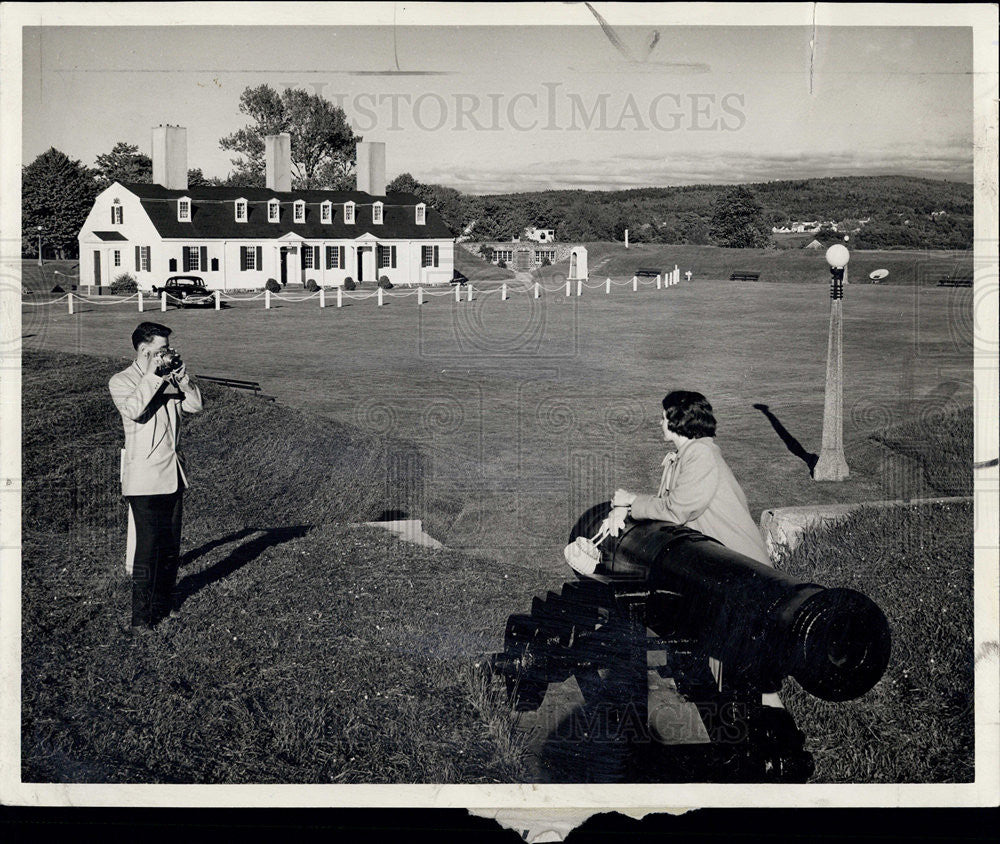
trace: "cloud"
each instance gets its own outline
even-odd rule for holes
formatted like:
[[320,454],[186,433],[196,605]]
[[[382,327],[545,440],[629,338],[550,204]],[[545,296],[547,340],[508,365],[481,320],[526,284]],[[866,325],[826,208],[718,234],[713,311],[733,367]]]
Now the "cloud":
[[527,163],[523,166],[451,169],[440,168],[422,172],[417,178],[423,181],[444,184],[469,193],[498,193],[563,189],[605,190],[680,185],[746,183],[777,180],[845,176],[903,175],[972,182],[972,150],[970,145],[963,150],[956,146],[907,150],[748,152],[657,154],[642,153],[621,155],[608,159],[571,159],[559,161]]

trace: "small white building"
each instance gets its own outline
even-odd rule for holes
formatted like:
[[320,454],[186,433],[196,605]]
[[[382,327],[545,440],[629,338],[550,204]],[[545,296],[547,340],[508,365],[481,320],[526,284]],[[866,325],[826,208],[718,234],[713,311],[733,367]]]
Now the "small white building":
[[133,274],[142,290],[161,284],[173,274],[194,274],[203,278],[208,289],[261,289],[268,280],[303,285],[312,279],[320,286],[341,286],[348,277],[356,281],[375,281],[384,275],[394,284],[428,285],[449,283],[453,279],[455,239],[438,213],[412,194],[385,192],[385,144],[359,143],[357,161],[358,191],[291,190],[290,137],[286,134],[267,137],[267,188],[187,186],[186,129],[163,125],[153,129],[153,183],[114,183],[99,194],[80,232],[80,284],[107,286],[121,273]]
[[531,227],[524,230],[524,238],[535,242],[544,243],[550,243],[555,241],[555,229],[542,229]]

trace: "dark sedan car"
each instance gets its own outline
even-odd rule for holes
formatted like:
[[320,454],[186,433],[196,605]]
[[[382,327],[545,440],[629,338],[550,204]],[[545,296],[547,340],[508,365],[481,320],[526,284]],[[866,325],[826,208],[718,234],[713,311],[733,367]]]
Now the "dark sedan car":
[[190,275],[176,275],[168,278],[162,287],[152,286],[153,293],[166,292],[169,297],[175,300],[179,307],[214,305],[214,293],[206,288],[204,281],[201,277]]

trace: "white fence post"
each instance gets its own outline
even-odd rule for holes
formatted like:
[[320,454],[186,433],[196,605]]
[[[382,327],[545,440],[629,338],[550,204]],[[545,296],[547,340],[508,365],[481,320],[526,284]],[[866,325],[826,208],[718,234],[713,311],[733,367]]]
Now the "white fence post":
[[343,288],[339,286],[337,288],[337,308],[342,308],[342,294]]
[[539,282],[536,281],[534,285],[534,298],[536,299],[540,298],[540,287]]
[[473,301],[473,288],[470,281],[467,285],[467,302]]
[[570,280],[567,280],[566,285],[565,292],[565,296],[568,297],[571,295],[571,284]]
[[656,275],[656,286],[657,290],[662,289],[662,285],[661,274]]
[[637,276],[634,275],[632,279],[632,287],[634,292],[637,291],[638,284],[638,280]]
[[269,289],[265,289],[265,309],[270,309],[271,305],[271,292]]
[[143,295],[140,290],[138,293],[138,313],[142,313],[144,309]]
[[165,312],[167,309],[167,295],[165,291],[161,291],[161,312]]
[[501,299],[506,301],[507,297],[507,285],[505,281],[502,285],[501,295]]
[[73,296],[72,292],[67,293],[68,307],[68,312],[71,316],[74,312],[73,305]]
[[611,280],[609,277],[606,279],[605,290],[606,294],[610,294],[611,290]]
[[577,282],[576,294],[578,297],[582,295],[582,279],[578,279]]
[[418,286],[417,297],[418,305],[423,305],[423,290],[422,286]]
[[461,301],[460,297],[461,295],[461,285],[456,283],[455,288],[455,302],[457,303]]
[[325,301],[325,288],[321,287],[319,292],[320,294],[319,298],[320,300],[320,308],[326,308]]
[[383,288],[380,286],[377,290],[377,303],[379,307],[383,306]]
[[221,306],[221,296],[220,291],[216,290],[214,293],[215,301],[215,310],[220,310]]

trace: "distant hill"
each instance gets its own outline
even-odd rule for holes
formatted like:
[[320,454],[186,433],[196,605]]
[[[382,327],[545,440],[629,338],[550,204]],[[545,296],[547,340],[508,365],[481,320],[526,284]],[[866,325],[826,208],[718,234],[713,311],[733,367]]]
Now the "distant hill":
[[[527,226],[555,227],[559,241],[622,241],[626,227],[633,242],[711,245],[709,225],[717,199],[733,186],[729,185],[705,185],[605,191],[566,190],[475,196],[427,185],[420,186],[430,203],[436,198],[447,199],[439,209],[456,234],[465,232],[475,240],[510,239]],[[860,230],[853,239],[859,248],[903,248],[966,249],[972,246],[973,187],[966,183],[901,176],[858,176],[763,182],[746,186],[755,194],[768,227],[786,225],[793,221],[834,221]]]

